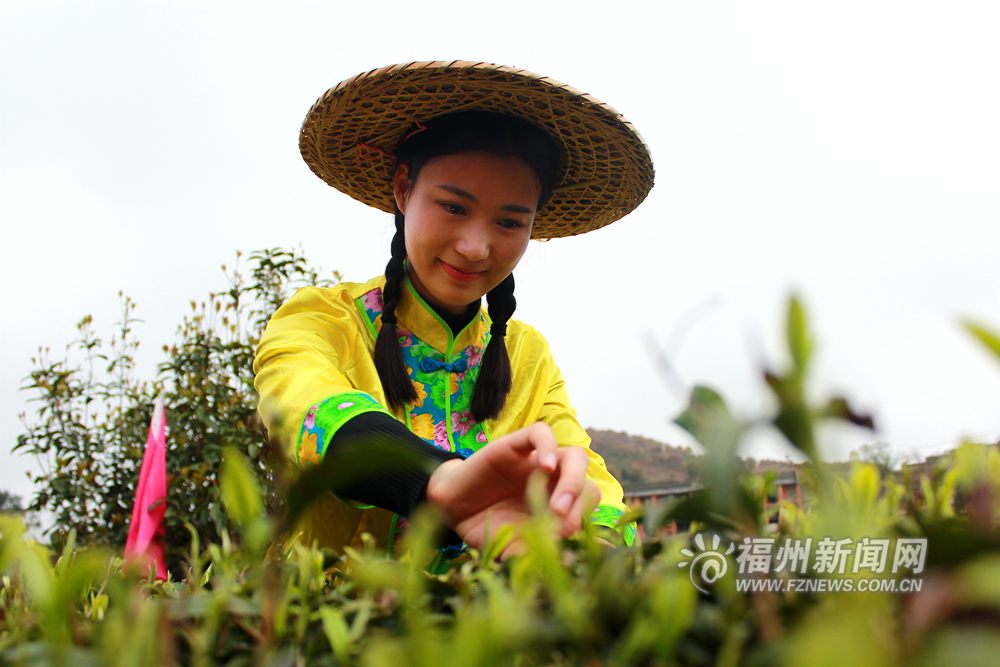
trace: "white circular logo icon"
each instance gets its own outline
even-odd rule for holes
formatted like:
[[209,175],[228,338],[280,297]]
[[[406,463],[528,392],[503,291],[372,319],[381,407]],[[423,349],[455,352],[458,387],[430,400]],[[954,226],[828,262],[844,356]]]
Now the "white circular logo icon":
[[703,586],[710,586],[726,574],[728,567],[728,556],[735,551],[735,546],[731,541],[724,552],[720,546],[721,540],[720,535],[712,535],[711,548],[707,548],[705,542],[703,534],[697,533],[694,539],[696,550],[694,551],[685,547],[681,549],[681,554],[690,559],[682,561],[677,566],[681,568],[689,566],[689,578],[694,586],[701,592],[708,593],[707,589]]

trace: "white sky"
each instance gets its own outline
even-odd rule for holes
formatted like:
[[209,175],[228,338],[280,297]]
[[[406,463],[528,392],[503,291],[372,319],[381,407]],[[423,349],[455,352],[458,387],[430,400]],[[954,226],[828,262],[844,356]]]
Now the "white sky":
[[[143,370],[151,373],[190,300],[225,284],[218,267],[236,251],[303,244],[312,261],[360,282],[382,271],[387,258],[391,221],[326,186],[311,174],[297,152],[297,133],[307,108],[325,89],[362,70],[409,60],[470,59],[520,66],[586,90],[621,110],[641,130],[653,153],[658,183],[642,208],[614,226],[577,238],[532,245],[518,269],[518,316],[548,336],[584,425],[633,432],[680,444],[689,441],[669,421],[683,403],[654,367],[644,341],[651,335],[662,345],[685,382],[707,382],[721,389],[737,412],[750,416],[767,404],[755,364],[761,350],[774,359],[780,352],[784,301],[792,288],[803,294],[819,339],[815,393],[845,391],[878,418],[882,431],[872,438],[845,428],[828,433],[827,453],[840,456],[867,440],[886,439],[897,453],[939,451],[963,437],[1000,438],[1000,368],[957,327],[959,316],[972,315],[1000,327],[1000,122],[998,6],[990,2],[552,2],[459,3],[367,2],[20,2],[0,4],[0,267],[5,309],[0,330],[0,486],[28,497],[25,457],[10,455],[27,395],[17,391],[39,344],[62,350],[82,314],[93,313],[100,333],[109,336],[123,288],[138,301]],[[774,439],[761,433],[747,452],[784,456]]]

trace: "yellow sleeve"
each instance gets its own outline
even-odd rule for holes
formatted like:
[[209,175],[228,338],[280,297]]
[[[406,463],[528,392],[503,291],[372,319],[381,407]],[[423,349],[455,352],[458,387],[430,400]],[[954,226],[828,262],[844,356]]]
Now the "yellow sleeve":
[[282,449],[290,459],[300,464],[317,462],[322,459],[327,445],[341,425],[358,414],[373,412],[391,413],[371,395],[353,386],[346,374],[356,364],[360,354],[368,354],[350,296],[340,291],[308,287],[300,290],[280,307],[271,318],[260,341],[254,361],[255,387],[259,396],[259,412],[270,437],[280,441]]
[[620,533],[626,545],[631,546],[636,532],[636,524],[632,522],[625,526],[618,526],[617,522],[626,509],[623,499],[623,490],[620,484],[607,469],[604,459],[591,448],[591,439],[577,418],[575,409],[571,405],[563,377],[546,343],[542,357],[550,368],[548,388],[539,420],[551,426],[559,446],[579,446],[586,449],[589,458],[587,477],[597,485],[601,494],[600,502],[593,512],[591,519],[593,524],[613,528]]

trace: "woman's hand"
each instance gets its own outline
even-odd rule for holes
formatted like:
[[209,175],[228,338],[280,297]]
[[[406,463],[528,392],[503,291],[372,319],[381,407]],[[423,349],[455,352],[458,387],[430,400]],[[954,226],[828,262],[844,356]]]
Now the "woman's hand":
[[[427,487],[427,501],[442,512],[447,522],[468,545],[481,549],[486,540],[487,523],[492,536],[504,524],[521,524],[531,516],[526,497],[527,484],[532,473],[539,470],[548,475],[549,507],[559,521],[557,532],[559,537],[567,537],[581,529],[583,514],[591,511],[599,499],[599,488],[585,476],[589,458],[584,448],[569,446],[560,448],[547,424],[539,422],[491,442],[468,459],[446,461],[432,474]],[[523,547],[517,539],[505,549],[501,557],[520,552]]]

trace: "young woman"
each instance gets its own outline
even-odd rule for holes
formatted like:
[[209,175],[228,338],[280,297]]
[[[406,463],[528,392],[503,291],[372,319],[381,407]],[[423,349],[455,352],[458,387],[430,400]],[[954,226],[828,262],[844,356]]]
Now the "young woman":
[[299,144],[306,162],[321,179],[362,202],[395,214],[395,229],[385,273],[366,282],[300,290],[274,314],[260,342],[254,366],[262,419],[295,462],[329,469],[333,494],[313,506],[302,524],[305,539],[336,549],[358,543],[364,531],[391,550],[400,522],[424,502],[436,506],[452,529],[451,549],[480,545],[503,524],[523,522],[529,515],[524,495],[528,478],[537,469],[548,475],[551,511],[557,516],[559,537],[577,532],[585,515],[631,544],[635,527],[616,525],[625,508],[621,490],[575,416],[562,377],[542,334],[512,317],[515,307],[513,272],[530,240],[582,234],[615,221],[637,207],[652,186],[653,172],[648,150],[637,132],[612,108],[563,84],[519,70],[481,63],[431,62],[397,65],[357,75],[325,93],[306,115]]

